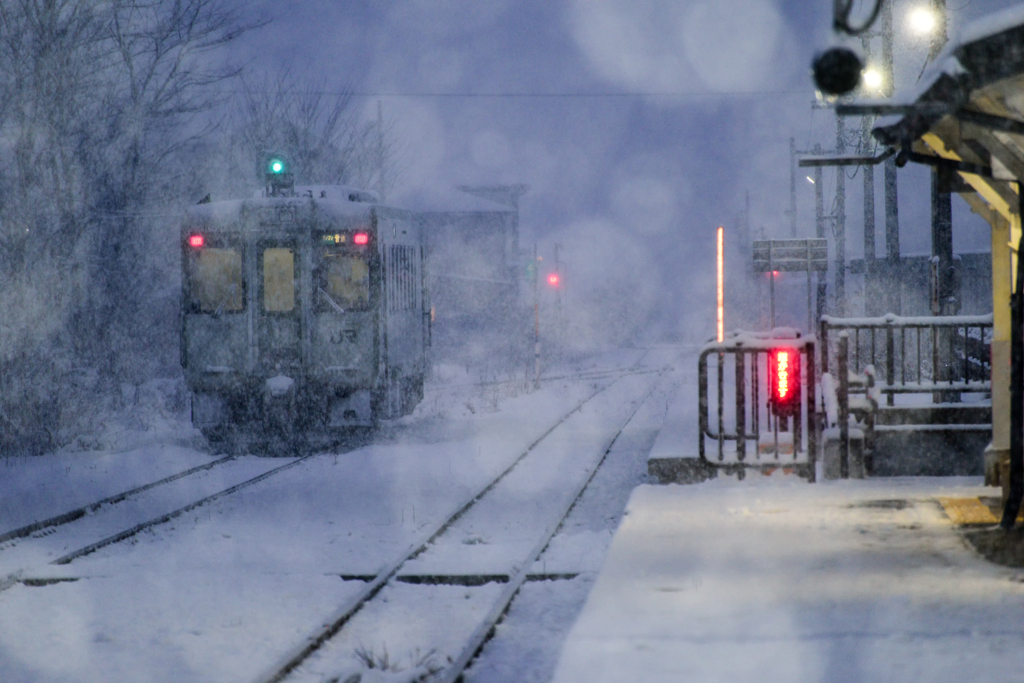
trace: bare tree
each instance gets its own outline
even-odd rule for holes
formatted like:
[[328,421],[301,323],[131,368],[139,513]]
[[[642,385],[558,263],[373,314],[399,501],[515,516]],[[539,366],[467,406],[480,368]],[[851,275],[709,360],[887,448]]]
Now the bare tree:
[[242,79],[243,86],[232,125],[236,135],[240,166],[252,169],[252,180],[262,182],[261,158],[267,152],[283,153],[290,161],[299,182],[354,185],[370,189],[380,188],[382,184],[377,181],[382,167],[385,192],[392,188],[397,174],[393,170],[396,156],[390,126],[382,121],[361,121],[352,106],[353,100],[350,90],[329,91],[323,78],[306,83],[288,72],[273,76]]
[[13,442],[52,445],[66,439],[70,414],[85,405],[74,392],[96,390],[96,385],[78,381],[85,376],[98,377],[109,386],[138,378],[153,349],[174,349],[173,321],[153,325],[154,302],[166,298],[176,264],[166,262],[167,224],[164,191],[176,186],[167,168],[188,166],[183,159],[191,142],[208,130],[202,120],[221,100],[216,86],[237,74],[237,70],[208,66],[219,62],[210,54],[262,23],[248,21],[221,0],[9,0],[0,4],[0,279],[0,433],[0,449]]

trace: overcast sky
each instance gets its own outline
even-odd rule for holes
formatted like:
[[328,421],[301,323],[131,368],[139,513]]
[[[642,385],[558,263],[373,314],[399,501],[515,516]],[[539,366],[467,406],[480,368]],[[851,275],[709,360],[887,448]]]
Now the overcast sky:
[[[710,317],[714,229],[719,223],[734,231],[749,190],[752,228],[770,237],[789,237],[789,138],[795,136],[798,149],[835,146],[835,121],[830,112],[811,108],[814,94],[808,72],[813,53],[833,43],[830,0],[403,0],[325,0],[317,2],[253,2],[246,6],[273,18],[272,25],[246,37],[233,54],[258,71],[290,67],[360,93],[355,105],[374,117],[379,98],[386,118],[394,122],[399,144],[404,193],[465,184],[526,183],[532,188],[522,201],[522,246],[538,241],[549,256],[553,242],[563,243],[569,285],[598,288],[605,279],[620,290],[633,288],[639,305],[665,310],[668,301],[703,318]],[[902,245],[905,253],[929,252],[926,170],[908,167],[900,172]],[[897,0],[897,89],[914,84],[928,50],[925,39],[911,37],[902,29],[911,1]],[[987,248],[986,226],[955,199],[955,243],[958,250]],[[860,176],[848,181],[848,255],[861,256],[863,217]],[[951,33],[970,19],[1015,3],[994,0],[949,0]],[[798,236],[814,236],[813,186],[798,175]],[[659,315],[663,329],[671,334],[694,326],[679,314]],[[884,249],[880,172],[877,203],[878,250]]]

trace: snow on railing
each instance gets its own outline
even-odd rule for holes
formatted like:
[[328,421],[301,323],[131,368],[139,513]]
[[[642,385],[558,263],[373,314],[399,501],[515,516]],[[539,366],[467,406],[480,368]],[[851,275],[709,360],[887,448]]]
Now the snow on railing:
[[831,331],[844,331],[850,335],[851,371],[859,372],[870,363],[880,370],[880,392],[886,395],[888,405],[894,405],[894,394],[942,392],[955,393],[971,392],[982,393],[991,390],[989,348],[992,335],[993,318],[992,314],[949,316],[900,316],[889,314],[878,317],[839,318],[831,316],[822,316],[820,324],[820,363],[822,372],[828,372],[837,352],[834,342],[830,344]]

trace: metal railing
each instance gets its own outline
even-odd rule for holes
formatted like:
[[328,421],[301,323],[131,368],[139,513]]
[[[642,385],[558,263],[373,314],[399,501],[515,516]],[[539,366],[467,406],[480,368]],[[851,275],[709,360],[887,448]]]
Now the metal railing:
[[[878,407],[878,392],[876,388],[876,374],[874,366],[866,365],[861,374],[849,372],[849,338],[847,332],[841,332],[838,336],[837,366],[834,379],[830,372],[823,373],[821,379],[823,434],[825,443],[829,440],[828,433],[838,431],[839,453],[839,477],[845,479],[851,475],[850,427],[854,426],[861,431],[861,461],[856,476],[861,477],[872,472],[875,447],[875,417]],[[826,477],[828,476],[826,452]]]
[[[740,332],[728,337],[723,343],[713,342],[706,345],[699,356],[699,457],[708,465],[742,474],[746,468],[762,468],[792,467],[814,482],[818,439],[815,410],[815,337],[773,338],[766,334]],[[770,354],[781,349],[791,349],[800,356],[801,378],[796,388],[799,393],[800,411],[791,418],[782,418],[772,413],[769,397],[770,386],[768,376]],[[707,441],[714,444],[715,456],[708,458]],[[715,389],[713,397],[708,389],[713,374]],[[713,407],[717,418],[713,426],[710,414]],[[748,444],[753,440],[753,454],[748,454]]]
[[989,347],[992,337],[993,318],[991,314],[972,316],[924,316],[906,317],[889,314],[883,317],[865,318],[840,318],[821,316],[819,337],[821,348],[820,371],[825,374],[835,363],[838,351],[834,331],[846,331],[850,336],[851,372],[858,373],[869,364],[875,367],[880,382],[878,388],[886,397],[886,404],[893,407],[895,395],[901,393],[934,393],[938,399],[965,392],[986,393],[991,391],[991,367]]

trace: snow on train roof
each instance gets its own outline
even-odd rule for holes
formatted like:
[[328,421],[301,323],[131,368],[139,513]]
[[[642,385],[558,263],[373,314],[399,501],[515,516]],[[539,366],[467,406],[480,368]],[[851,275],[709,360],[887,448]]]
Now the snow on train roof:
[[[295,196],[283,197],[264,197],[262,189],[251,198],[214,201],[188,207],[186,214],[187,220],[194,223],[226,223],[238,220],[244,208],[278,205],[309,206],[311,201],[318,213],[325,216],[346,217],[364,215],[374,206],[380,206],[378,193],[348,186],[328,185],[305,185],[295,187]],[[389,201],[386,206],[402,211],[424,214],[435,213],[507,213],[516,211],[512,207],[463,192],[432,190],[406,193],[394,201]]]
[[294,196],[265,197],[261,190],[251,198],[215,201],[194,205],[185,210],[188,220],[206,223],[216,223],[233,221],[238,219],[244,207],[277,206],[295,206],[302,207],[314,205],[317,212],[329,216],[346,217],[366,214],[378,201],[378,195],[373,192],[347,186],[327,185],[296,186]]

